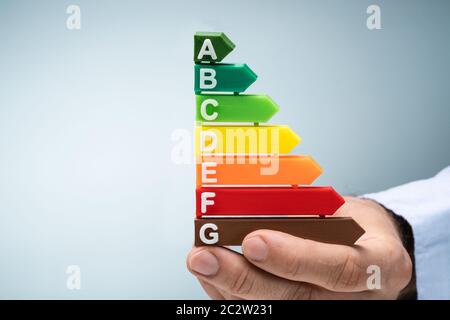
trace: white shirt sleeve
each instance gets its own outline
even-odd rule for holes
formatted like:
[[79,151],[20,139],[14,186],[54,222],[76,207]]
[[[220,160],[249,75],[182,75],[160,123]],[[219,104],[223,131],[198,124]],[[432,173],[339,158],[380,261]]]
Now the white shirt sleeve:
[[398,215],[402,216],[409,222],[413,229],[415,248],[416,279],[419,299],[450,299],[450,165],[432,178],[413,182],[377,193],[368,194],[363,197],[375,200]]

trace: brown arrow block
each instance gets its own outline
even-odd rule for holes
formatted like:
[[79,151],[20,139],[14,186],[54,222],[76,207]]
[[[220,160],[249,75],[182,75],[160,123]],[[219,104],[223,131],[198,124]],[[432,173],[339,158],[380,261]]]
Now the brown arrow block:
[[246,235],[256,230],[265,229],[274,230],[290,234],[297,237],[303,238],[326,243],[345,245],[352,245],[366,232],[351,217],[333,217],[329,218],[235,218],[237,219],[229,218],[222,219],[216,218],[204,218],[195,220],[195,246],[213,245],[220,246],[240,246]]

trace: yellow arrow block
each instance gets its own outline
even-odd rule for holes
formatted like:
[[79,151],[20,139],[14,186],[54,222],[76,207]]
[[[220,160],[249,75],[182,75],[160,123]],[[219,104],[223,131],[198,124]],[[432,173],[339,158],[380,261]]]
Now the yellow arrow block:
[[274,125],[262,126],[196,126],[195,131],[195,145],[196,155],[223,154],[288,154],[301,140],[292,129],[284,125]]

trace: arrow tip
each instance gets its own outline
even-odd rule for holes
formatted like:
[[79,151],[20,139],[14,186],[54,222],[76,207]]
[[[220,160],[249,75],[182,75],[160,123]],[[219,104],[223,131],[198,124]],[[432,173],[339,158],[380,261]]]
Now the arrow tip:
[[312,170],[317,177],[321,175],[322,174],[324,170],[323,169],[312,157],[308,155],[309,156],[305,156],[310,159],[310,163]]
[[335,211],[334,213],[343,205],[345,204],[345,200],[334,188],[330,187],[329,186],[332,195],[333,197],[335,207]]
[[313,183],[323,172],[323,170],[319,164],[310,156],[306,155],[307,156],[292,156],[294,163],[295,172],[304,179],[304,183],[309,185]]
[[228,48],[229,48],[231,52],[236,46],[230,39],[230,38],[227,37],[225,33],[221,32],[220,31],[219,36],[223,41]]
[[365,232],[365,230],[353,219],[351,219],[351,221],[353,233],[351,233],[353,242],[354,244]]
[[257,77],[256,73],[246,64],[242,64],[242,70],[244,70],[243,74],[245,74],[247,84],[246,82],[246,86],[247,85],[246,89],[252,84],[256,81]]
[[265,98],[268,103],[268,106],[270,110],[272,116],[278,112],[279,111],[279,107],[273,99],[267,95],[265,95]]
[[288,147],[290,152],[296,145],[298,145],[301,141],[301,139],[290,127],[286,126],[287,128],[287,135],[286,144]]
[[252,78],[257,79],[257,75],[256,74],[248,65],[244,63],[245,64],[242,64],[243,69],[245,69],[248,73],[248,75]]

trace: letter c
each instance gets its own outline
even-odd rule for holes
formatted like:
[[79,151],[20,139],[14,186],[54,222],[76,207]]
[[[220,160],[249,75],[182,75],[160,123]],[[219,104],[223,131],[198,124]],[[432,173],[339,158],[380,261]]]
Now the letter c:
[[218,113],[216,112],[211,113],[213,114],[208,114],[206,110],[208,105],[213,105],[211,106],[216,107],[219,105],[216,99],[206,99],[201,103],[200,112],[202,117],[207,121],[211,121],[215,120],[218,116]]

